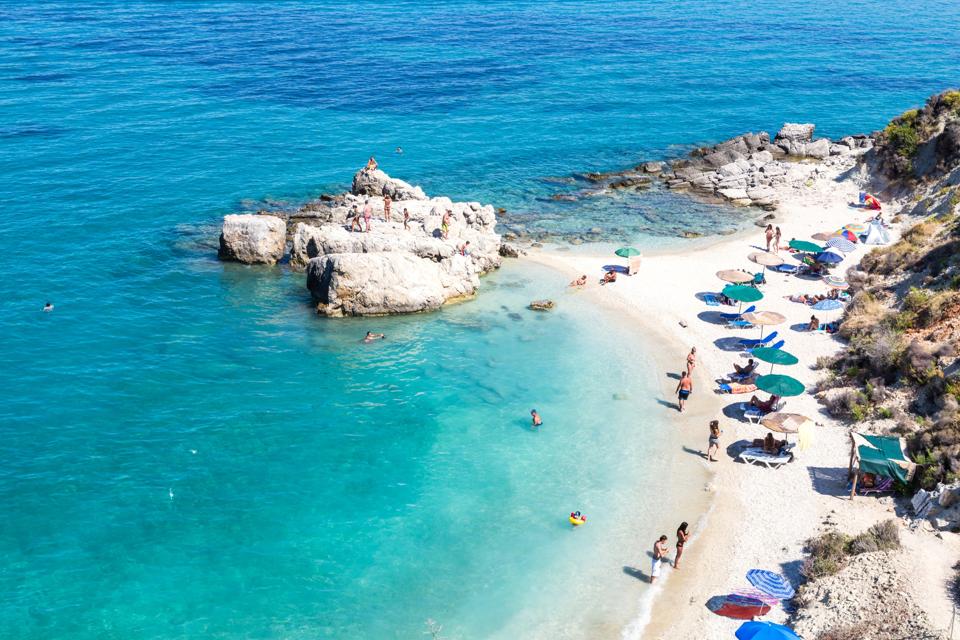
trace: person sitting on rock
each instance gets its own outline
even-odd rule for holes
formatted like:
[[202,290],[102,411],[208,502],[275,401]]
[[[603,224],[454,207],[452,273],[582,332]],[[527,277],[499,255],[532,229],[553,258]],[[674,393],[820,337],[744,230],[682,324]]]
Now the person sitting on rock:
[[581,287],[586,284],[588,279],[587,275],[583,275],[578,278],[570,282],[568,286],[573,287]]
[[617,278],[616,272],[612,270],[610,270],[605,273],[599,284],[603,285],[615,282]]
[[385,334],[381,333],[373,333],[368,331],[364,339],[364,342],[372,342],[372,341],[385,339]]
[[459,247],[459,251],[461,256],[468,256],[469,254],[469,250],[470,242],[466,241],[464,244]]
[[365,170],[370,171],[375,171],[378,167],[378,163],[372,155],[368,161],[367,166],[366,164]]

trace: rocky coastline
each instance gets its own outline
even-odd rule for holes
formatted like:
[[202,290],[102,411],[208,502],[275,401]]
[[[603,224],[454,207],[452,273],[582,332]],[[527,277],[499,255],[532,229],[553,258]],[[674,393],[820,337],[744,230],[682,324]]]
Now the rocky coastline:
[[[421,188],[393,178],[374,166],[356,172],[350,192],[319,198],[286,215],[273,213],[229,215],[224,218],[218,255],[221,259],[249,264],[276,264],[283,259],[289,239],[289,268],[306,273],[306,286],[316,303],[317,313],[333,317],[399,314],[434,310],[447,303],[469,298],[478,291],[481,276],[500,266],[503,255],[518,255],[518,250],[502,243],[496,231],[497,218],[493,207],[475,202],[454,202],[444,197],[428,197]],[[373,208],[368,229],[361,213],[366,206]],[[352,223],[360,211],[362,231],[351,231]],[[389,217],[384,209],[389,196],[391,205]],[[448,228],[443,230],[445,214]]]

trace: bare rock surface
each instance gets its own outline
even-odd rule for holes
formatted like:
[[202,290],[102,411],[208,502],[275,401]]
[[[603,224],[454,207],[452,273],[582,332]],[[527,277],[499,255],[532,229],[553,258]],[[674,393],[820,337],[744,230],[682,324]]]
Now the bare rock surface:
[[234,261],[250,264],[275,264],[284,256],[286,242],[286,224],[281,218],[267,215],[245,214],[225,215],[219,242],[218,256],[223,260]]

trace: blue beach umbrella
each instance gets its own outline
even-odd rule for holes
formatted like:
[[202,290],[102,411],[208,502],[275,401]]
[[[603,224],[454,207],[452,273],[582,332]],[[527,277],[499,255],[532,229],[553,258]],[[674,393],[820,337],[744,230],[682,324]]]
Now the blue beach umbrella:
[[749,621],[742,624],[735,633],[737,640],[801,640],[799,636],[791,629],[785,626],[768,622]]
[[760,591],[779,599],[787,599],[791,598],[795,595],[795,591],[786,578],[779,574],[771,571],[758,569],[752,569],[747,572],[746,577],[749,582]]
[[827,247],[837,249],[845,253],[853,252],[857,246],[845,237],[838,236],[830,239],[826,242]]
[[843,303],[836,299],[832,299],[828,298],[820,301],[813,305],[811,308],[818,311],[831,311],[839,309],[843,307]]
[[816,256],[816,261],[825,264],[836,264],[840,263],[844,259],[841,255],[832,251],[824,251]]

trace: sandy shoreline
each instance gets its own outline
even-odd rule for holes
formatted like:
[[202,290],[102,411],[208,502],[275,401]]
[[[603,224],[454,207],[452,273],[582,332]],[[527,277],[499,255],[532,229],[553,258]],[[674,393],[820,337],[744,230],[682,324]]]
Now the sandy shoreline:
[[[660,373],[663,410],[676,426],[683,453],[711,467],[715,474],[709,486],[712,497],[707,524],[688,545],[681,570],[664,569],[665,577],[644,599],[653,601],[648,624],[643,614],[621,634],[625,638],[731,638],[739,622],[715,615],[704,606],[709,598],[749,587],[743,575],[752,567],[781,571],[797,584],[804,540],[821,531],[829,518],[841,523],[844,529],[859,529],[891,516],[892,509],[875,500],[847,500],[845,491],[849,428],[828,418],[810,392],[820,374],[811,368],[819,357],[835,353],[841,346],[832,336],[799,330],[812,313],[808,306],[786,300],[784,295],[827,292],[823,282],[770,273],[757,309],[781,312],[788,321],[775,328],[786,342],[784,348],[800,358],[800,364],[778,370],[800,379],[809,389],[804,395],[788,399],[785,411],[803,413],[817,421],[816,443],[785,468],[774,470],[735,463],[727,448],[739,441],[762,437],[767,430],[741,420],[735,405],[751,396],[714,395],[715,381],[732,371],[732,363],[746,361],[739,350],[730,350],[738,338],[757,336],[756,331],[734,331],[716,323],[716,312],[731,309],[706,306],[696,294],[720,290],[723,284],[714,274],[721,269],[760,270],[746,256],[764,247],[763,229],[758,228],[690,248],[644,257],[639,274],[602,287],[597,284],[604,265],[617,260],[610,255],[560,251],[550,247],[532,251],[526,259],[549,265],[572,276],[588,275],[587,291],[602,307],[627,315],[632,323],[663,347],[654,354]],[[848,204],[856,201],[859,187],[854,178],[839,179],[847,166],[792,165],[796,179],[782,189],[775,223],[783,229],[783,245],[792,238],[809,240],[814,233],[832,231],[850,222],[865,222],[869,214]],[[691,345],[699,349],[694,393],[683,415],[667,405],[676,401],[674,380],[664,374],[681,370]],[[919,601],[926,603],[931,621],[942,630],[949,625],[950,606],[944,590],[928,578],[913,580]],[[957,542],[905,531],[902,540],[907,551],[924,557],[940,552],[956,557]],[[659,523],[640,533],[632,561],[649,571],[647,552],[661,532],[669,536],[672,556],[675,524]],[[719,419],[723,429],[719,463],[707,463],[698,453],[705,450],[710,419]],[[869,249],[859,248],[841,265],[841,272],[858,261]],[[766,619],[782,622],[787,615],[776,607]],[[944,581],[951,564],[943,561]]]

